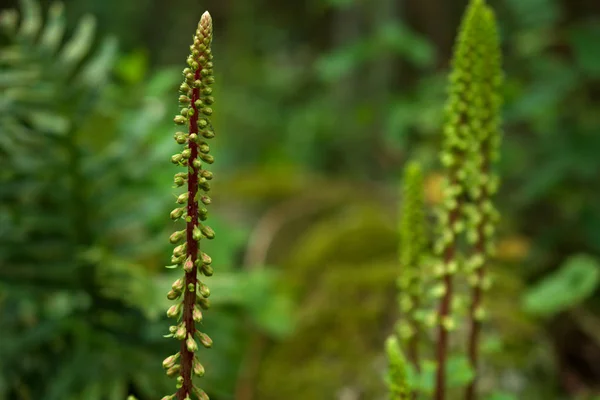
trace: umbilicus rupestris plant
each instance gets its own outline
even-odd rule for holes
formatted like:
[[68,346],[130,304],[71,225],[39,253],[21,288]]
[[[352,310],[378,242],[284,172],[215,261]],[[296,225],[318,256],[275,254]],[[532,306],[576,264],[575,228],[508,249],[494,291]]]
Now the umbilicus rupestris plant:
[[184,80],[180,87],[180,114],[174,118],[174,123],[187,130],[175,133],[174,137],[177,143],[183,146],[183,151],[172,156],[172,163],[187,170],[175,174],[174,183],[176,187],[183,187],[187,190],[176,198],[177,207],[171,212],[170,217],[176,221],[181,219],[185,221],[185,229],[175,231],[170,237],[170,242],[175,245],[169,268],[182,269],[183,276],[175,281],[167,295],[168,299],[176,301],[167,312],[168,317],[177,320],[176,324],[171,326],[169,336],[181,341],[180,350],[162,362],[168,376],[177,377],[176,393],[163,397],[163,400],[208,400],[208,395],[193,383],[193,376],[204,376],[204,368],[196,354],[199,348],[197,341],[206,348],[212,347],[212,340],[204,333],[198,330],[197,326],[203,319],[202,310],[208,309],[210,290],[198,277],[212,275],[211,258],[200,249],[200,242],[205,239],[214,239],[215,232],[203,222],[207,219],[207,211],[205,207],[211,203],[210,197],[206,194],[210,189],[211,172],[206,169],[206,164],[213,164],[213,157],[209,153],[209,146],[205,140],[215,136],[210,119],[213,100],[211,86],[214,82],[211,46],[212,38],[212,18],[207,11],[201,17],[187,61],[188,67],[183,70]]

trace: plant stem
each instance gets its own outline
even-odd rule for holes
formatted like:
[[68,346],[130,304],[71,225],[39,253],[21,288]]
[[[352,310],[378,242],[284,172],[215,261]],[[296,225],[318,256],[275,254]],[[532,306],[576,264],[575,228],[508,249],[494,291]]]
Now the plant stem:
[[[186,227],[187,252],[186,256],[191,258],[193,266],[191,270],[185,274],[185,279],[186,287],[191,284],[196,288],[197,282],[197,269],[196,262],[198,255],[199,248],[198,241],[193,239],[193,231],[199,225],[198,204],[198,171],[193,165],[193,161],[198,158],[198,144],[190,141],[189,146],[191,151],[191,155],[188,164],[188,193],[187,214],[189,218]],[[188,395],[192,397],[192,372],[194,353],[188,350],[185,341],[181,341],[181,375],[183,378],[183,385],[177,393],[177,399],[184,400]],[[186,289],[184,297],[182,321],[184,321],[188,335],[194,336],[196,332],[195,325],[193,318],[193,310],[196,303],[196,293]],[[200,97],[200,89],[195,87],[192,92],[191,103],[194,113],[189,120],[189,134],[198,133],[198,117],[199,113],[195,103]],[[200,69],[195,71],[194,79],[197,80],[201,78]]]

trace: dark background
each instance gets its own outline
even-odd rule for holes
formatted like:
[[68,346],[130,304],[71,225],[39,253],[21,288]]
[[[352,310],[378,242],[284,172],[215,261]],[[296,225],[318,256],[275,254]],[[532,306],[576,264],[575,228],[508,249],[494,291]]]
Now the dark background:
[[[215,277],[208,279],[214,305],[204,320],[215,347],[202,353],[208,375],[201,381],[214,400],[327,399],[385,399],[383,339],[391,332],[396,313],[398,195],[402,168],[408,159],[420,159],[426,170],[426,199],[432,207],[441,200],[439,152],[446,77],[454,38],[466,1],[452,0],[206,0],[85,0],[65,2],[65,38],[46,42],[34,23],[17,37],[2,33],[0,59],[0,400],[69,400],[124,399],[130,392],[145,400],[169,394],[174,383],[164,379],[159,363],[179,345],[163,337],[168,323],[162,316],[168,304],[164,297],[174,276],[163,270],[171,254],[167,239],[173,228],[168,216],[172,202],[170,155],[175,152],[172,117],[177,111],[177,87],[199,16],[208,8],[214,20],[215,88],[214,205],[210,220],[218,235],[207,251],[215,261]],[[497,202],[503,217],[498,234],[498,255],[492,266],[496,282],[487,302],[491,317],[486,332],[482,389],[492,399],[592,399],[600,385],[600,53],[600,2],[593,0],[489,0],[499,19],[506,77],[502,158],[498,169],[503,181]],[[0,9],[14,8],[16,2],[0,1]],[[44,20],[50,2],[42,1]]]

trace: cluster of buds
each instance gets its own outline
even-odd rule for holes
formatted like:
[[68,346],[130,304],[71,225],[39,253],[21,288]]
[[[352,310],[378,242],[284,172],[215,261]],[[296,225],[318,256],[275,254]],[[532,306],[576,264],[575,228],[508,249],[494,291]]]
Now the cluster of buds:
[[[470,319],[478,323],[485,316],[481,304],[481,291],[489,286],[489,279],[484,276],[483,269],[487,256],[493,252],[492,238],[498,216],[489,197],[498,189],[498,179],[491,172],[491,164],[498,156],[500,119],[499,115],[500,99],[498,91],[501,80],[499,48],[493,13],[484,0],[471,0],[462,22],[456,42],[449,83],[449,96],[446,107],[446,122],[444,128],[444,140],[441,161],[446,169],[443,204],[438,211],[439,219],[439,236],[434,246],[434,251],[440,258],[433,272],[439,280],[432,290],[432,295],[439,298],[439,307],[436,318],[439,328],[436,359],[438,363],[434,399],[444,400],[446,386],[445,367],[448,352],[449,332],[456,327],[456,314],[466,308],[466,298],[453,289],[455,275],[460,272],[474,288],[471,298]],[[477,346],[477,338],[470,335],[469,349]],[[476,366],[475,357],[470,353],[471,363]],[[468,398],[473,400],[472,393]]]
[[202,311],[209,308],[210,290],[198,277],[213,275],[212,258],[200,250],[200,241],[214,238],[215,232],[204,223],[208,213],[206,206],[211,203],[211,198],[207,195],[213,175],[205,166],[214,163],[207,140],[215,136],[210,120],[213,100],[211,86],[214,82],[211,46],[212,38],[212,18],[207,11],[201,17],[187,61],[188,67],[183,70],[184,80],[180,87],[180,113],[174,117],[174,123],[186,129],[182,129],[174,134],[175,141],[183,146],[183,150],[170,158],[173,164],[186,168],[187,172],[177,172],[174,177],[174,187],[183,187],[187,190],[176,198],[177,207],[169,214],[174,221],[181,220],[185,221],[185,229],[175,231],[169,238],[170,242],[176,246],[173,251],[170,268],[182,268],[183,276],[175,281],[167,294],[167,298],[176,302],[167,310],[167,316],[178,322],[170,327],[168,336],[181,341],[180,351],[166,358],[163,362],[163,366],[168,376],[177,378],[176,393],[163,397],[163,400],[208,400],[208,395],[194,384],[193,375],[200,377],[204,375],[204,367],[197,358],[198,343],[207,348],[212,347],[212,341],[205,333],[198,331],[197,326],[203,319]]
[[406,349],[409,360],[419,370],[419,339],[422,328],[421,295],[423,288],[424,272],[423,267],[427,244],[423,178],[421,168],[418,163],[414,162],[407,165],[404,173],[400,227],[400,262],[401,272],[398,280],[399,298],[399,304],[402,315],[397,327],[398,335]]

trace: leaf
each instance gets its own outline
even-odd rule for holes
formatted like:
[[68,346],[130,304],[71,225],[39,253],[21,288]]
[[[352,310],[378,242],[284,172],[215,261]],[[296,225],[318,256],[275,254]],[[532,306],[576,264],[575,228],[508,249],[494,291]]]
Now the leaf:
[[579,254],[570,257],[558,270],[535,285],[527,292],[524,298],[524,307],[526,311],[534,315],[545,316],[553,315],[576,305],[583,301],[592,294],[597,287],[600,280],[600,262],[595,258],[585,254]]
[[56,2],[51,5],[48,12],[47,22],[41,38],[41,46],[53,53],[57,50],[62,40],[66,28],[66,24],[64,16],[64,7],[62,3]]
[[61,55],[62,62],[64,63],[67,68],[72,68],[83,59],[90,49],[93,41],[96,28],[96,19],[91,15],[84,15],[80,21],[71,39],[67,42],[62,50]]
[[19,35],[28,39],[32,39],[36,36],[39,31],[41,27],[41,10],[40,6],[38,2],[34,0],[21,0],[22,14],[22,21],[19,33]]

